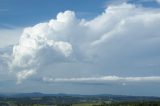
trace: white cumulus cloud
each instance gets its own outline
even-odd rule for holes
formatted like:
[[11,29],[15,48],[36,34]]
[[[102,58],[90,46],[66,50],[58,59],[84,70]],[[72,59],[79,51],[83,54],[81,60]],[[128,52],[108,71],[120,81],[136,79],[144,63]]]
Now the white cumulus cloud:
[[[80,61],[85,64],[86,61],[97,62],[96,67],[99,68],[99,63],[103,64],[107,64],[113,62],[128,63],[128,61],[137,62],[141,59],[140,62],[145,63],[140,57],[146,56],[146,58],[153,56],[157,56],[156,53],[160,53],[159,49],[160,41],[160,29],[159,31],[160,23],[160,12],[156,9],[149,9],[130,4],[123,3],[123,4],[109,6],[104,12],[93,19],[89,20],[82,19],[78,19],[73,11],[67,11],[58,13],[56,19],[52,19],[47,22],[40,23],[31,27],[25,28],[21,36],[18,44],[14,45],[13,50],[12,57],[12,61],[10,64],[11,70],[14,70],[17,74],[18,83],[35,73],[47,64],[50,64],[68,62]],[[151,81],[152,77],[140,77],[132,78],[126,77],[126,78],[114,76],[110,77],[94,78],[85,79],[87,78],[77,79],[57,79],[57,81],[88,80],[111,80],[126,80],[137,81],[137,79],[144,80],[150,79]],[[82,71],[77,71],[78,74]],[[57,69],[52,71],[58,71]],[[153,79],[156,78],[158,77],[153,77]],[[93,71],[88,71],[91,73]],[[66,69],[64,70],[70,71]]]

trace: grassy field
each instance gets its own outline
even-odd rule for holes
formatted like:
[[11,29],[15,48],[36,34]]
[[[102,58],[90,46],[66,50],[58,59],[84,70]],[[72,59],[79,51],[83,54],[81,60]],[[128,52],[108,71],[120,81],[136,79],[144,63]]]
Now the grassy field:
[[68,96],[55,96],[33,97],[0,97],[0,106],[160,106],[160,98],[156,98],[152,97],[153,98],[137,97],[121,97],[117,96],[117,97],[114,96],[111,100],[107,98],[109,97],[107,96],[74,96],[70,96],[66,95]]
[[99,105],[101,103],[81,103],[77,104],[73,104],[72,106],[92,106],[94,104],[95,105]]

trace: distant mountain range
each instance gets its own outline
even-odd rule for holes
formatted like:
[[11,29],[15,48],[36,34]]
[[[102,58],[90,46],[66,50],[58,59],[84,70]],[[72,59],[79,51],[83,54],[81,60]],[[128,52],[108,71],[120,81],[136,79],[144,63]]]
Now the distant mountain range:
[[160,99],[160,97],[150,96],[135,96],[121,95],[117,95],[107,94],[103,94],[89,95],[74,94],[73,94],[57,93],[59,94],[48,94],[37,92],[34,92],[30,93],[0,93],[0,97],[38,97],[53,96],[65,96],[80,97],[121,97],[126,98],[124,97],[135,98],[156,98]]
[[[74,96],[79,97],[86,96],[84,97],[89,96],[100,96],[101,95],[102,97],[101,93],[100,95],[88,95],[74,94],[67,94],[63,93],[53,94],[49,94],[37,92],[34,92],[30,93],[0,93],[0,97],[39,97],[52,96]],[[103,94],[104,97],[104,95],[107,96],[112,96],[114,95],[107,94]]]

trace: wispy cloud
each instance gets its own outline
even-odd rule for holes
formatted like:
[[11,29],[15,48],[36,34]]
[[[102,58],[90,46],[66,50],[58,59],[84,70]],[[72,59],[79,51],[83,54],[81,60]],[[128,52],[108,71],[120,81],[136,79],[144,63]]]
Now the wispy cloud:
[[159,3],[160,5],[160,0],[156,0],[158,4]]
[[22,33],[23,29],[24,28],[20,28],[16,27],[18,28],[11,26],[7,25],[9,26],[1,26],[0,24],[0,38],[1,36],[0,43],[0,48],[6,47],[10,45],[13,45],[17,43],[21,33]]
[[8,11],[8,9],[0,8],[0,12],[4,12]]
[[128,77],[112,76],[103,76],[101,77],[89,77],[73,78],[54,78],[44,77],[43,80],[45,82],[81,82],[85,83],[83,82],[90,83],[96,83],[94,82],[98,83],[96,82],[103,83],[118,82],[122,83],[129,82],[160,82],[160,76],[155,76],[139,77]]
[[102,8],[105,8],[111,5],[115,5],[119,4],[126,3],[129,1],[127,0],[109,0],[105,2],[104,3],[102,6]]

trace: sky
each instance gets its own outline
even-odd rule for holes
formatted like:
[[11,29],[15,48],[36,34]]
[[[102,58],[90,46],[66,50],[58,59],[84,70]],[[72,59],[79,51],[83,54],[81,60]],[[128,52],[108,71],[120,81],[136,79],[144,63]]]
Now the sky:
[[148,96],[160,96],[160,29],[160,0],[0,0],[0,82],[0,93],[9,93],[38,92],[55,94],[56,93],[79,94],[106,94],[125,95]]

